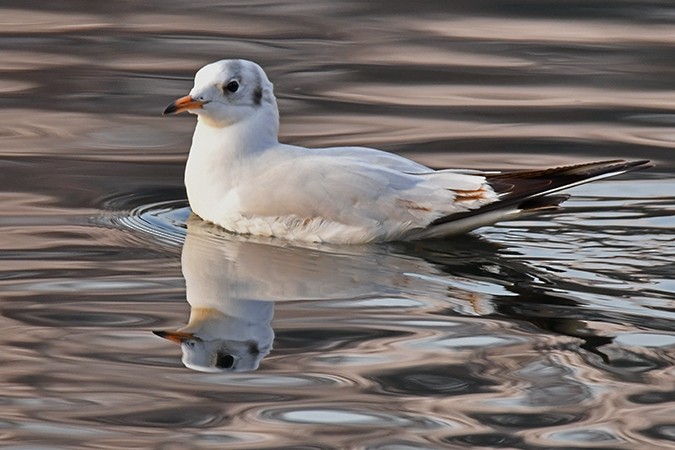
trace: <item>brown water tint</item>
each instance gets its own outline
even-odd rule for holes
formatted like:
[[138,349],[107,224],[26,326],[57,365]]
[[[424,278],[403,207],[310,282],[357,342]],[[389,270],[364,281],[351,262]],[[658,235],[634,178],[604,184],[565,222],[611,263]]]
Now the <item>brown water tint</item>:
[[[524,448],[675,448],[675,379],[673,375],[675,275],[673,149],[675,145],[675,8],[669,1],[553,2],[539,0],[450,2],[226,2],[192,1],[109,2],[6,0],[0,7],[0,199],[0,326],[0,445],[17,449],[140,448]],[[165,104],[189,90],[194,72],[207,62],[230,57],[252,58],[264,66],[277,87],[284,141],[305,145],[359,144],[399,152],[434,166],[498,168],[532,167],[616,157],[654,159],[657,168],[576,189],[563,214],[504,224],[452,241],[353,247],[301,246],[229,236],[189,218],[181,176],[194,121],[191,117],[165,119],[159,115]],[[222,364],[238,371],[202,372],[186,368],[180,358],[191,352],[151,334],[152,330],[174,331],[189,322],[210,329]],[[192,355],[187,365],[204,371]]]

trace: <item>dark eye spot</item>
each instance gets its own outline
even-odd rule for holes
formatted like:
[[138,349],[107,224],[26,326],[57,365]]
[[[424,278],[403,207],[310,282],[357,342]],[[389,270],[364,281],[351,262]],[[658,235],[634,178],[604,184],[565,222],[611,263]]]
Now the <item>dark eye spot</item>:
[[216,356],[215,366],[216,368],[225,369],[231,369],[234,364],[234,357],[231,355],[227,354],[217,353]]
[[233,93],[237,91],[239,87],[239,83],[235,80],[231,80],[225,87],[224,90],[228,91],[231,93]]
[[259,87],[255,89],[253,93],[253,101],[255,105],[260,105],[262,99],[263,93],[262,89],[263,88]]

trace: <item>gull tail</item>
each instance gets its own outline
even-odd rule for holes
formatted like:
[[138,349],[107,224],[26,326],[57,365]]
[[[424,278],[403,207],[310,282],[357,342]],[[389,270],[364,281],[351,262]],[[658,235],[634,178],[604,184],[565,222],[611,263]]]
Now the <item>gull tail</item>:
[[505,220],[511,220],[539,212],[559,209],[560,204],[570,197],[566,194],[559,194],[560,191],[594,181],[619,175],[625,173],[652,167],[647,160],[628,161],[618,160],[605,161],[574,165],[541,170],[491,174],[486,175],[487,182],[499,196],[499,200],[474,210],[452,214],[435,220],[422,230],[418,230],[407,238],[412,240],[443,237],[462,234],[477,228]]

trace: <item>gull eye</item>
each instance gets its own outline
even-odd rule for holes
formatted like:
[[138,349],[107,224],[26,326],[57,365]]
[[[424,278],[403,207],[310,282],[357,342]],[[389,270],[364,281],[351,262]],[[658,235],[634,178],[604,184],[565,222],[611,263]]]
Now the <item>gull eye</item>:
[[215,367],[222,369],[229,369],[233,367],[234,363],[234,357],[228,354],[216,353]]
[[231,80],[227,85],[225,85],[223,90],[226,91],[230,91],[228,92],[233,93],[237,91],[239,87],[239,83],[235,80]]

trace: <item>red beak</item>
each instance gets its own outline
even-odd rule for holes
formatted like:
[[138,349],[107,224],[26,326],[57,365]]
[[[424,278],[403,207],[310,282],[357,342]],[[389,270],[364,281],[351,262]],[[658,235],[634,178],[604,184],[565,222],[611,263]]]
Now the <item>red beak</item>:
[[194,337],[192,333],[176,331],[153,331],[154,334],[160,337],[171,341],[175,343],[180,344],[187,340],[193,339]]
[[179,98],[172,103],[167,106],[163,112],[163,115],[176,114],[193,109],[200,109],[205,102],[196,100],[194,100],[190,95]]

